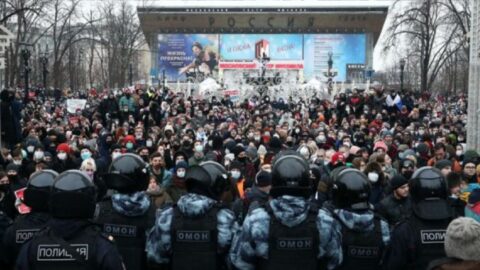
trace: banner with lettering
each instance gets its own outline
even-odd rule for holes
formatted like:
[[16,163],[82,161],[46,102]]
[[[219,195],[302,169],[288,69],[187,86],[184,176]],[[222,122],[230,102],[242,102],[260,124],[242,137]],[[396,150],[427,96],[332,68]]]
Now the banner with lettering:
[[268,57],[272,60],[303,60],[303,35],[299,34],[224,34],[220,36],[220,56],[221,60],[241,60],[250,61],[254,59],[260,59],[264,57]]
[[218,68],[218,35],[214,34],[160,34],[158,37],[158,57],[157,78],[162,79],[164,70],[167,81],[173,81],[190,79],[195,80],[201,76],[200,82],[204,77],[213,76]]
[[331,67],[339,73],[333,80],[336,81],[347,81],[348,65],[355,64],[365,64],[366,60],[366,34],[306,34],[304,37],[304,62],[305,66],[304,75],[307,80],[314,78],[324,78],[322,73],[328,69],[329,52],[332,52],[333,67]]

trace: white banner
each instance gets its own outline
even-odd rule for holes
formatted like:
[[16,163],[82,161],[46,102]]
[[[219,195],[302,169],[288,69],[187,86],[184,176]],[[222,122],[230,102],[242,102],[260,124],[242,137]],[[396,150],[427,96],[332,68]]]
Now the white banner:
[[66,103],[67,107],[67,111],[72,114],[76,113],[76,112],[78,109],[83,110],[85,107],[87,100],[83,99],[67,99]]

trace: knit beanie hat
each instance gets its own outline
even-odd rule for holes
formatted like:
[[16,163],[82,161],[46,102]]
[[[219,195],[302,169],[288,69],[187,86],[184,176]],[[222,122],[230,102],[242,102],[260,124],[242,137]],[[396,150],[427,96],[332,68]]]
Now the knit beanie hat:
[[464,260],[479,260],[480,242],[480,223],[471,218],[461,217],[452,221],[449,225],[446,232],[445,241],[445,251],[447,256]]
[[374,151],[375,151],[380,148],[381,149],[385,150],[383,151],[386,152],[388,151],[388,148],[386,144],[384,143],[386,142],[381,141],[377,141],[374,145]]
[[188,166],[187,162],[186,162],[182,160],[183,161],[179,161],[176,165],[175,167],[177,171],[179,168],[187,169],[188,167]]
[[394,190],[408,183],[408,180],[402,175],[400,174],[396,174],[391,180],[391,184],[392,190]]
[[452,166],[452,162],[450,160],[442,159],[444,160],[440,160],[436,162],[435,167],[440,170],[441,170],[447,167],[451,167]]
[[56,149],[58,151],[56,152],[62,151],[68,154],[69,152],[70,154],[70,147],[69,145],[65,143],[62,143],[58,145]]
[[259,187],[263,187],[271,185],[272,181],[271,173],[270,173],[266,171],[262,170],[256,175],[255,184]]

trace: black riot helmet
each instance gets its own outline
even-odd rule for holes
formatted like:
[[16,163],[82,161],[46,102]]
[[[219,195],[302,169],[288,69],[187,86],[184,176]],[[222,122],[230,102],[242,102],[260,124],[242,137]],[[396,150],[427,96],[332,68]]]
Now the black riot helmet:
[[128,154],[123,154],[114,159],[110,165],[108,173],[103,175],[102,178],[108,188],[118,191],[120,193],[130,194],[139,191],[145,191],[148,187],[149,181],[149,177],[146,164],[141,157],[135,154],[127,153]]
[[48,205],[51,188],[52,187],[56,177],[58,176],[58,173],[52,170],[42,170],[31,175],[26,187],[24,194],[23,202],[28,206],[32,208],[32,210],[42,212],[48,212]]
[[226,169],[220,164],[216,162],[212,161],[202,162],[199,166],[192,166],[187,169],[185,178],[187,190],[192,193],[196,193],[207,196],[215,200],[218,200],[221,194],[229,189],[229,183]]
[[78,170],[69,170],[62,173],[56,178],[51,190],[50,201],[50,212],[53,217],[60,218],[92,218],[94,214],[96,206],[96,189],[91,181],[89,176],[83,172]]
[[273,197],[278,197],[284,195],[288,195],[308,198],[311,193],[310,171],[308,162],[302,157],[297,154],[286,154],[277,157],[274,162],[272,170],[272,188],[269,194]]
[[371,205],[369,204],[370,190],[370,185],[367,178],[364,173],[356,169],[344,169],[340,172],[339,172],[334,181],[332,189],[333,203],[336,208],[357,211],[367,210],[371,209]]
[[413,174],[409,184],[413,207],[413,213],[419,217],[428,220],[438,220],[450,218],[452,215],[452,210],[448,205],[447,200],[448,194],[446,181],[440,170],[432,167],[424,167],[419,169]]

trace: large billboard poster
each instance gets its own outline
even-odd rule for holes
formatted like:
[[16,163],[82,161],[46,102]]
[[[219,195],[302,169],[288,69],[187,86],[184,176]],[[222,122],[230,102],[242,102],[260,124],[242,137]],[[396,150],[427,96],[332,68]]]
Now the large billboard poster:
[[220,36],[220,58],[224,61],[249,61],[265,57],[268,57],[272,60],[303,60],[303,35],[299,34],[224,34]]
[[347,77],[347,65],[352,64],[365,64],[366,60],[366,34],[308,34],[304,36],[304,76],[308,79],[321,76],[322,72],[328,69],[328,57],[329,52],[333,52],[333,69],[338,70],[338,75],[333,79],[336,81],[345,81]]
[[214,34],[162,34],[158,36],[158,71],[161,75],[164,69],[168,81],[184,80],[188,77],[205,76],[212,74],[218,67],[218,35]]

